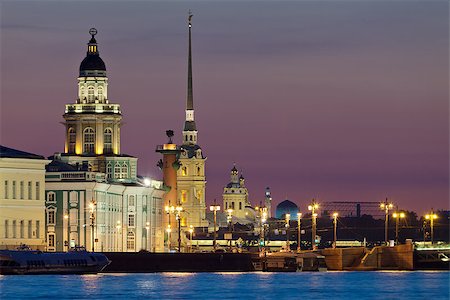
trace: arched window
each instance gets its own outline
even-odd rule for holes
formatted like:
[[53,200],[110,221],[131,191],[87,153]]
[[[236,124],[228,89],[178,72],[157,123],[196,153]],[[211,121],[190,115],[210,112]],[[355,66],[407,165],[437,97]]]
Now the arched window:
[[130,230],[127,234],[127,250],[131,250],[131,251],[135,250],[135,236],[133,232],[131,231]]
[[103,101],[104,98],[103,93],[103,87],[98,87],[98,99],[99,101]]
[[197,167],[197,175],[200,176],[201,174],[201,168],[199,167]]
[[120,177],[121,175],[121,168],[119,163],[116,163],[114,167],[114,178],[122,178]]
[[94,88],[93,86],[89,86],[88,89],[88,102],[90,103],[94,101]]
[[112,167],[111,163],[108,163],[106,168],[106,172],[109,179],[110,178],[112,177]]
[[84,138],[83,147],[83,152],[86,153],[94,153],[95,137],[95,133],[93,128],[89,127],[85,128],[83,133]]
[[182,176],[187,176],[187,167],[183,166],[185,167],[182,167]]
[[69,138],[68,152],[72,154],[75,153],[76,137],[76,132],[74,128],[72,127],[70,127],[68,131],[68,140]]
[[106,128],[104,131],[104,148],[103,152],[107,154],[113,153],[112,152],[112,129],[110,128]]
[[55,203],[56,201],[56,194],[53,192],[48,192],[47,195],[47,202],[50,203]]
[[122,166],[121,171],[122,169],[121,174],[121,178],[128,178],[128,166],[125,162]]
[[47,210],[47,225],[55,225],[56,219],[56,209],[53,207],[49,207]]

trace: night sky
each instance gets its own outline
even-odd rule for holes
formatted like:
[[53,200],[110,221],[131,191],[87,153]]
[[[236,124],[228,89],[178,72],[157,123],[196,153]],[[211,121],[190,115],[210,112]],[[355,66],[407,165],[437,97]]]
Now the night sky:
[[179,144],[184,120],[187,83],[187,11],[193,11],[193,46],[194,102],[199,141],[207,157],[207,203],[221,199],[222,189],[229,181],[229,172],[234,163],[243,171],[253,205],[263,200],[265,186],[271,186],[275,205],[288,197],[304,210],[313,196],[322,201],[380,201],[388,197],[402,209],[415,210],[420,215],[431,209],[449,209],[449,9],[447,1],[260,1],[134,2],[97,1],[49,2],[1,1],[1,145],[48,156],[64,150],[64,128],[61,124],[65,104],[76,101],[78,68],[86,53],[90,27],[96,27],[100,54],[107,66],[110,102],[121,104],[124,124],[121,131],[122,152],[139,157],[138,174],[160,179],[162,175],[155,165],[159,157],[154,146],[166,142],[165,130],[174,129]]

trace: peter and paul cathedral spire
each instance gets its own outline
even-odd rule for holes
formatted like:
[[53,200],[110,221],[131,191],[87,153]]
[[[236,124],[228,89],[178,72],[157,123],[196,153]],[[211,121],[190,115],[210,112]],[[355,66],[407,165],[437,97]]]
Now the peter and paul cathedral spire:
[[192,70],[192,35],[191,31],[192,25],[192,18],[193,16],[189,10],[188,23],[189,36],[188,49],[188,83],[186,107],[186,118],[184,127],[183,132],[183,145],[197,145],[197,131],[195,122],[194,118],[193,95]]

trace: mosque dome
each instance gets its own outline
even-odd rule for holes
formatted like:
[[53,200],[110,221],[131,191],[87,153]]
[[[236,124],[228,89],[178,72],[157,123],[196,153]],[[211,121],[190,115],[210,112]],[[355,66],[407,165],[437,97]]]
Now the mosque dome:
[[280,218],[278,219],[284,218],[285,214],[291,214],[291,216],[293,216],[297,214],[299,210],[297,205],[293,202],[287,199],[277,205],[276,210],[276,218]]

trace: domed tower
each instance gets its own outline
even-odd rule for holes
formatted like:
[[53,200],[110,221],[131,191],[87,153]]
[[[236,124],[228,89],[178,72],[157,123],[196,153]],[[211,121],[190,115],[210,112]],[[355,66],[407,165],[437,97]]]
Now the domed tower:
[[287,199],[277,205],[276,210],[276,218],[280,219],[284,219],[286,214],[290,214],[292,216],[296,216],[297,212],[299,212],[298,206],[293,202]]
[[79,163],[88,164],[90,170],[107,173],[109,179],[121,181],[134,181],[136,177],[136,158],[120,154],[120,129],[122,117],[120,105],[110,103],[108,96],[108,80],[105,63],[100,56],[96,37],[97,31],[94,27],[89,30],[91,37],[88,43],[86,56],[80,64],[78,80],[78,93],[75,104],[66,104],[64,117],[66,130],[65,151],[62,156],[63,160],[70,163]]
[[223,194],[223,204],[224,210],[231,209],[233,210],[232,215],[238,218],[246,218],[246,207],[251,206],[248,197],[249,197],[248,190],[245,186],[244,181],[244,176],[239,176],[239,172],[234,165],[230,172],[230,182],[224,187]]

